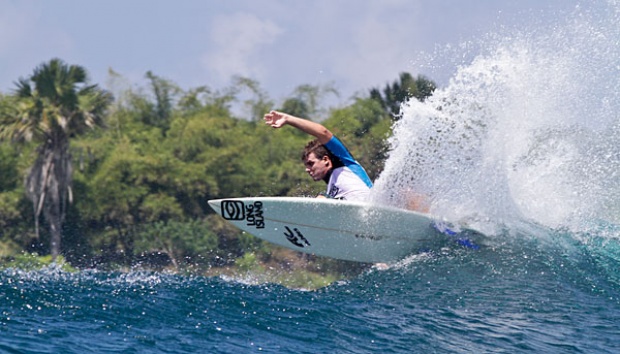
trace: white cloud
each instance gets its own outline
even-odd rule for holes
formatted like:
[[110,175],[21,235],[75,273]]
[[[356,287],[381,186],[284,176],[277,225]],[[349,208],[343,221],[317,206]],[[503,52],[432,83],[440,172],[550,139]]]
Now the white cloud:
[[357,23],[351,34],[352,37],[346,55],[341,55],[341,59],[336,61],[340,75],[349,79],[349,84],[355,87],[362,88],[379,84],[397,77],[399,71],[409,71],[409,63],[414,54],[414,48],[408,47],[408,30],[399,28],[389,21],[385,21],[377,17],[368,17]]
[[[256,79],[273,98],[288,96],[297,85],[334,83],[344,100],[356,91],[362,91],[396,80],[399,72],[407,71],[415,75],[421,70],[432,79],[440,77],[448,78],[455,62],[463,59],[452,55],[425,56],[424,68],[417,60],[438,46],[448,43],[455,45],[491,29],[497,20],[502,24],[519,10],[544,5],[536,0],[524,0],[517,2],[506,0],[489,1],[482,5],[476,0],[453,1],[449,0],[420,1],[404,0],[330,0],[302,1],[272,0],[240,0],[232,2],[189,0],[180,3],[137,1],[131,6],[114,5],[102,0],[84,2],[16,0],[0,0],[0,91],[7,90],[18,77],[27,75],[40,63],[55,57],[86,67],[100,85],[106,79],[108,66],[139,81],[148,70],[179,83],[183,88],[206,84],[214,88],[229,86],[232,75],[240,75]],[[554,14],[559,5],[571,7],[568,0],[550,0]],[[514,16],[514,23],[521,25],[525,21],[523,16]]]
[[220,81],[225,81],[235,74],[260,79],[265,74],[265,65],[272,65],[260,57],[260,53],[270,44],[274,43],[283,31],[279,26],[269,20],[262,20],[253,14],[243,13],[238,13],[231,15],[221,16],[215,19],[211,28],[210,37],[213,47],[210,51],[203,55],[202,62],[205,68],[210,72],[214,73]]
[[[287,38],[286,49],[288,53],[297,53],[298,60],[287,64],[288,80],[298,80],[296,84],[326,81],[338,82],[338,88],[345,99],[355,91],[364,91],[397,78],[399,72],[411,70],[411,62],[417,54],[421,46],[421,40],[429,33],[423,33],[419,27],[417,19],[421,12],[418,5],[397,0],[387,2],[358,1],[348,2],[320,2],[321,7],[308,6],[305,10],[306,16],[295,16],[295,21],[288,24],[295,27],[289,31],[296,34],[294,38]],[[280,70],[286,69],[280,66]]]

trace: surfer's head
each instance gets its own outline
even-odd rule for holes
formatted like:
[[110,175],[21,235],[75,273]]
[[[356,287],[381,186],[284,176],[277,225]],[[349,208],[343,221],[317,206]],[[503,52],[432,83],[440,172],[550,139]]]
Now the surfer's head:
[[322,144],[321,144],[315,139],[307,144],[304,149],[301,158],[304,164],[306,171],[315,181],[324,180],[330,173],[334,166],[334,162],[336,160],[330,151]]
[[309,155],[309,154],[314,153],[317,158],[321,159],[325,156],[328,156],[331,160],[332,156],[329,151],[323,144],[319,143],[318,139],[314,139],[307,144],[304,149],[302,153],[301,160],[305,162]]

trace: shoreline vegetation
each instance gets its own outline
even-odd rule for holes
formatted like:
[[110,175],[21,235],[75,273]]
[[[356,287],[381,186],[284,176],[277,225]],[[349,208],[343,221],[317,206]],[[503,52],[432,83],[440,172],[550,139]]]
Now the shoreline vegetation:
[[[69,273],[77,273],[83,270],[96,269],[96,270],[128,273],[146,271],[190,276],[221,277],[258,285],[265,284],[276,284],[290,288],[296,289],[315,290],[359,274],[371,267],[360,263],[347,265],[343,270],[328,269],[322,270],[328,260],[303,260],[294,252],[287,250],[283,250],[291,258],[282,259],[278,261],[264,262],[259,259],[255,253],[249,252],[238,258],[232,265],[200,267],[189,265],[180,269],[169,265],[156,267],[137,264],[129,266],[108,263],[98,267],[80,269],[75,267],[65,260],[63,256],[58,256],[54,261],[51,255],[42,255],[23,253],[3,258],[0,264],[0,271],[5,271],[11,269],[27,272],[40,272],[49,269]],[[303,255],[307,258],[314,258],[311,256]]]
[[298,157],[308,137],[295,131],[273,132],[260,121],[265,112],[276,109],[298,116],[317,119],[341,138],[374,180],[381,173],[388,150],[387,139],[395,122],[399,119],[400,105],[411,98],[422,100],[431,95],[437,85],[424,77],[401,73],[396,81],[351,98],[348,104],[337,107],[323,107],[320,103],[339,92],[332,86],[299,85],[288,97],[275,101],[253,79],[234,77],[230,87],[218,90],[205,86],[185,90],[168,80],[147,71],[145,87],[131,84],[111,70],[106,90],[89,82],[86,68],[53,59],[35,68],[32,74],[18,80],[14,91],[0,94],[0,268],[38,269],[55,264],[66,270],[95,269],[130,271],[138,269],[217,276],[252,277],[257,280],[304,288],[318,288],[368,269],[369,265],[315,257],[268,244],[229,225],[211,210],[207,203],[209,199],[251,196],[316,196],[325,186],[308,179]]

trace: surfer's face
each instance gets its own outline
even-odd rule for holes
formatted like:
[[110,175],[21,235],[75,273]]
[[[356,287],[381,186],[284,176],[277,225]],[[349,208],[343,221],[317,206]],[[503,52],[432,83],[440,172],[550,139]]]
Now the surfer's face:
[[308,174],[312,177],[314,181],[318,181],[323,179],[328,173],[331,170],[332,166],[331,162],[328,156],[324,156],[323,159],[318,159],[314,153],[310,153],[304,161],[305,169]]

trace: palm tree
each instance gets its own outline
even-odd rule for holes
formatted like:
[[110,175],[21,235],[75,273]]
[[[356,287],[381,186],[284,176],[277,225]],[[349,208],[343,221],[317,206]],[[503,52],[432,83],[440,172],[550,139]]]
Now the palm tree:
[[0,138],[9,138],[16,142],[33,141],[38,144],[37,157],[26,178],[26,190],[33,204],[36,237],[39,238],[39,221],[42,213],[49,227],[50,235],[50,251],[54,261],[60,253],[62,227],[66,213],[68,204],[72,202],[72,163],[69,148],[69,142],[71,138],[84,133],[87,129],[103,125],[103,112],[112,100],[112,95],[94,85],[87,85],[87,72],[82,66],[68,65],[59,59],[53,59],[36,68],[29,79],[19,78],[14,96],[15,107],[9,114],[5,111],[0,118]]

